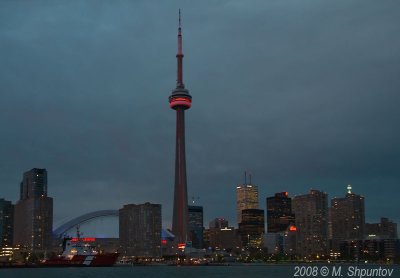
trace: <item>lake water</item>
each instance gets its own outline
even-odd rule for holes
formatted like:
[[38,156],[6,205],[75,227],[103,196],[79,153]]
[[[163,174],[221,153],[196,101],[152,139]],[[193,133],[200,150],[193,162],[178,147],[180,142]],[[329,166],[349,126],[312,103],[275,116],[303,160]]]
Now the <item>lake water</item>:
[[[43,278],[41,277],[68,278],[123,278],[127,277],[132,278],[151,278],[174,277],[178,278],[217,277],[222,277],[237,278],[241,277],[250,278],[264,278],[268,277],[273,278],[294,277],[295,271],[295,266],[281,265],[270,265],[258,266],[254,265],[246,266],[202,266],[198,267],[154,266],[113,267],[101,268],[36,268],[14,269],[0,269],[0,278],[12,278],[16,277],[27,278]],[[381,267],[387,269],[393,269],[391,277],[400,277],[400,266],[357,266],[360,268],[377,268]],[[342,277],[352,277],[346,274],[348,266],[343,266]],[[311,275],[307,277],[322,277],[319,272],[317,276]],[[333,265],[329,265],[328,268],[332,272]],[[330,272],[326,277],[333,277]],[[388,276],[372,276],[375,277],[390,277]],[[314,267],[307,264],[305,267]],[[320,271],[321,266],[316,266]],[[360,276],[351,276],[355,278]]]

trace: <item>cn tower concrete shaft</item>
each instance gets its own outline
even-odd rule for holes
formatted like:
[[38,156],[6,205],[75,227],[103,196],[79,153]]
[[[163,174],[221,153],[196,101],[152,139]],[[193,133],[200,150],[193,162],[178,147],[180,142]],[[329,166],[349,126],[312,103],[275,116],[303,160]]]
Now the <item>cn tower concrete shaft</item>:
[[180,107],[176,109],[177,120],[176,125],[176,147],[175,170],[175,183],[174,196],[173,219],[173,224],[172,229],[173,233],[176,237],[175,241],[178,243],[185,243],[188,238],[188,208],[187,185],[186,168],[185,145],[185,113],[184,108]]

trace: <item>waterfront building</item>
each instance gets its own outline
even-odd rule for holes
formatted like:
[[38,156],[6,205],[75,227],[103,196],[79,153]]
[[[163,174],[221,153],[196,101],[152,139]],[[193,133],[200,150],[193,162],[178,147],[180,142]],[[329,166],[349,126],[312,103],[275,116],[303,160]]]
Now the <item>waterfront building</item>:
[[0,248],[9,247],[13,246],[13,232],[14,222],[13,224],[14,218],[14,206],[11,201],[8,201],[2,198],[0,198]]
[[241,237],[242,246],[245,246],[249,248],[262,248],[262,237],[265,231],[264,210],[258,209],[243,209],[242,212],[242,220],[239,226],[239,233]]
[[306,259],[325,259],[328,253],[328,196],[326,193],[316,190],[311,190],[309,194],[295,196],[292,200],[292,208],[295,215],[295,225],[297,230],[296,247],[296,251],[301,258]]
[[52,248],[53,211],[53,199],[48,196],[47,172],[46,169],[33,168],[23,174],[23,179],[20,185],[20,200],[15,204],[14,219],[14,245],[33,251],[46,251]]
[[203,233],[204,229],[203,218],[203,207],[201,206],[188,206],[189,216],[189,225],[190,237],[192,242],[192,246],[193,248],[202,249],[203,247]]
[[123,206],[119,211],[119,234],[121,250],[123,256],[148,257],[157,257],[161,256],[161,232],[162,228],[161,209],[161,204],[156,204],[146,203],[144,204],[128,204]]
[[364,239],[365,229],[365,212],[364,197],[353,193],[352,188],[349,184],[347,188],[347,195],[343,198],[332,198],[331,203],[330,218],[332,230],[332,248],[334,252],[340,251],[340,242],[346,240],[360,240]]
[[379,223],[367,223],[366,226],[366,235],[371,235],[376,236],[380,238],[391,238],[398,239],[397,224],[387,218],[382,217]]
[[288,194],[288,192],[280,192],[282,193],[277,193],[273,196],[266,199],[267,209],[267,233],[278,233],[286,231],[289,226],[294,224],[295,220],[292,211],[292,204],[291,199]]

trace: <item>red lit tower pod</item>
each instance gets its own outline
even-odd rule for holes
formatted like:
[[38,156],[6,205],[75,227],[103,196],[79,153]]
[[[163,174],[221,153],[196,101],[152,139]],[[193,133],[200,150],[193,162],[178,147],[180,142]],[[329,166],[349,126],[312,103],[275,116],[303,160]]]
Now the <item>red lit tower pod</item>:
[[184,118],[185,110],[191,107],[192,98],[183,83],[183,61],[182,42],[181,21],[180,10],[179,12],[178,42],[177,63],[177,84],[169,98],[170,107],[176,111],[177,118],[176,125],[176,148],[175,171],[174,199],[173,212],[172,232],[175,236],[175,246],[180,246],[188,241],[188,208],[187,185],[186,169],[185,146],[185,123]]

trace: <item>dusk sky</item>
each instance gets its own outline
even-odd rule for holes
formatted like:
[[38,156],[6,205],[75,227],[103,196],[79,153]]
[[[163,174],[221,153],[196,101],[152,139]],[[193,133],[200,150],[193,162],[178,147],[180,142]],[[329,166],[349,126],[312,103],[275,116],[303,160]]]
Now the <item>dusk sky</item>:
[[291,196],[307,193],[312,188],[328,192],[329,198],[345,196],[347,184],[353,185],[353,191],[365,197],[367,222],[377,222],[382,215],[400,223],[398,190],[400,185],[400,35],[400,1],[340,1],[280,1],[97,1],[0,1],[0,125],[2,130],[0,149],[0,197],[17,202],[19,195],[19,186],[23,172],[35,167],[48,169],[48,195],[54,198],[54,223],[60,222],[95,210],[121,208],[124,204],[150,202],[162,204],[163,224],[169,229],[172,217],[175,147],[175,112],[169,108],[168,97],[176,84],[176,44],[178,8],[182,8],[184,65],[184,82],[193,98],[193,106],[186,114],[186,144],[189,200],[193,196],[200,198],[198,204],[203,205],[205,226],[215,217],[225,217],[235,226],[236,185],[244,182],[244,170],[252,173],[253,183],[259,186],[260,206],[265,210],[265,197],[287,190]]

